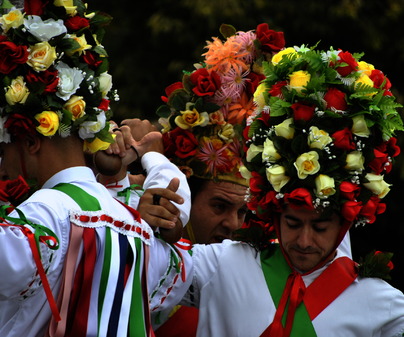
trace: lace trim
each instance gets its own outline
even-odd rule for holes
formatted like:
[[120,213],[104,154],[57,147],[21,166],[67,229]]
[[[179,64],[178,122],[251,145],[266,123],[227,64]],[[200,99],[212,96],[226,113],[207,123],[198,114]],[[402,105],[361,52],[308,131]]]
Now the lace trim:
[[71,223],[81,227],[90,228],[94,228],[109,227],[113,230],[117,232],[126,236],[134,237],[138,237],[144,242],[149,245],[150,245],[151,238],[153,235],[151,228],[146,224],[140,222],[134,221],[129,221],[121,219],[116,219],[106,214],[102,211],[84,211],[70,210],[70,219]]

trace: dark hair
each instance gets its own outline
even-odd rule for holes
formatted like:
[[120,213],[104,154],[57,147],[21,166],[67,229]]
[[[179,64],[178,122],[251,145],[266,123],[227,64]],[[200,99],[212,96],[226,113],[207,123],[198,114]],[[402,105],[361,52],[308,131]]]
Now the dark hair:
[[192,175],[192,176],[187,179],[190,188],[191,194],[191,202],[192,204],[196,196],[200,191],[204,189],[205,185],[209,182],[209,180],[197,177],[196,177]]

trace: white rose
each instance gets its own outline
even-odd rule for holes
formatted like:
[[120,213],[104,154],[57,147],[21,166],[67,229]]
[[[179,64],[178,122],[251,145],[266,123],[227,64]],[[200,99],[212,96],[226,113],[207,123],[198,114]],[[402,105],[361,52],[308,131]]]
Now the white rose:
[[101,111],[97,116],[97,121],[88,121],[84,122],[80,125],[79,134],[80,138],[84,139],[88,139],[93,138],[95,134],[104,128],[106,123],[106,117],[104,111]]
[[59,73],[58,74],[59,79],[57,96],[66,101],[69,100],[72,95],[75,94],[80,85],[84,78],[83,72],[77,68],[70,68],[66,63],[60,62],[56,67]]
[[24,21],[24,25],[29,32],[41,41],[48,41],[54,37],[67,33],[66,27],[61,19],[58,20],[50,19],[43,21],[41,17],[36,15],[32,15],[27,17]]
[[99,86],[100,92],[101,92],[103,97],[105,98],[111,89],[112,87],[112,76],[106,72],[103,72],[99,77]]
[[283,186],[284,186],[289,182],[290,178],[291,177],[286,176],[285,173],[286,172],[284,167],[280,165],[274,165],[266,169],[266,176],[268,181],[269,181],[276,192],[280,192]]
[[274,127],[276,135],[279,136],[283,137],[287,139],[292,139],[294,136],[295,129],[292,127],[291,126],[293,123],[293,118],[288,118],[281,123],[277,125]]
[[246,156],[246,158],[247,162],[251,162],[255,157],[263,151],[263,146],[259,145],[251,144],[247,151]]
[[363,185],[371,191],[380,198],[380,199],[385,197],[390,190],[391,185],[385,182],[382,175],[377,175],[372,173],[368,173],[365,177],[368,181],[367,183],[363,183]]
[[275,162],[281,158],[280,154],[277,151],[272,140],[268,139],[264,142],[262,156],[262,158],[264,161],[271,162]]
[[326,131],[318,129],[316,126],[311,126],[310,129],[308,137],[308,145],[312,148],[322,149],[332,142],[332,139]]

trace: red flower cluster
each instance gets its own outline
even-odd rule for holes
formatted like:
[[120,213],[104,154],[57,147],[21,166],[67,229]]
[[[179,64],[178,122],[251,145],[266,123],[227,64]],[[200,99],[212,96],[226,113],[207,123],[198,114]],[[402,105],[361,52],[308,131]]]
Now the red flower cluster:
[[28,49],[25,45],[19,45],[19,46],[12,42],[8,40],[6,36],[0,35],[0,73],[4,74],[8,74],[17,68],[18,65],[25,64],[28,59],[29,54]]
[[10,202],[14,206],[16,206],[15,202],[22,198],[29,192],[30,188],[26,182],[23,177],[19,176],[17,179],[0,181],[0,201],[6,202]]

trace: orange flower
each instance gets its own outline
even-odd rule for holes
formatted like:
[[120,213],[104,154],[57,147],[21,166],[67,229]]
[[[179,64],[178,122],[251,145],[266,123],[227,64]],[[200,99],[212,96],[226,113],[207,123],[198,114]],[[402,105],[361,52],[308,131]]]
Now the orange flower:
[[205,56],[205,61],[209,68],[223,73],[227,73],[231,68],[238,69],[247,70],[248,68],[243,59],[248,53],[247,51],[241,51],[241,45],[235,41],[234,37],[229,37],[224,44],[219,38],[213,38],[213,42],[209,41],[207,47],[208,51],[202,55]]
[[242,122],[246,120],[253,112],[255,107],[253,99],[249,99],[246,93],[244,91],[238,103],[233,104],[229,107],[228,118],[228,122],[232,124],[242,124]]

